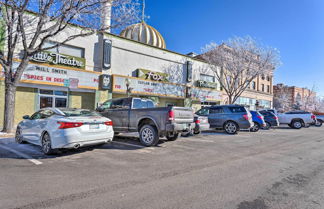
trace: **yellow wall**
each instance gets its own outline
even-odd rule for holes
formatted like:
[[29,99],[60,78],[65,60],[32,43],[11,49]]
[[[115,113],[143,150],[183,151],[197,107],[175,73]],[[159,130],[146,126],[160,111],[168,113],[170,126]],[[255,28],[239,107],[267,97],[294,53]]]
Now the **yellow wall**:
[[20,87],[18,87],[16,93],[15,112],[15,124],[19,123],[24,115],[32,115],[35,111],[35,103],[36,89],[32,88]]
[[0,128],[1,130],[3,125],[4,109],[4,96],[5,90],[4,81],[0,80]]
[[94,109],[95,105],[95,93],[79,92],[70,92],[70,98],[69,96],[70,102],[69,101],[70,106],[68,107],[73,108],[77,108],[90,109]]

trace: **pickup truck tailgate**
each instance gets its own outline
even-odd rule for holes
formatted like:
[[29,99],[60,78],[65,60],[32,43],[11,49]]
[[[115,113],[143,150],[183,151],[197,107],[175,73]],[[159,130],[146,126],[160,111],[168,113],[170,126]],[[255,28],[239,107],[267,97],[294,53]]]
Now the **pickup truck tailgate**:
[[172,109],[174,112],[174,122],[177,123],[190,123],[194,122],[194,114],[191,108],[177,107],[173,107]]

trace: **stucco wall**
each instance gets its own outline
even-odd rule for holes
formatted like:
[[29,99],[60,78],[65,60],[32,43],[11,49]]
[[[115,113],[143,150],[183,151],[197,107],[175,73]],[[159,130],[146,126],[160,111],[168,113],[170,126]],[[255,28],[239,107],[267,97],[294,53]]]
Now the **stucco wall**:
[[1,129],[3,125],[4,109],[4,92],[5,94],[4,86],[5,88],[4,84],[4,81],[2,80],[0,80],[0,129]]
[[78,92],[70,92],[70,94],[69,99],[70,99],[69,103],[71,108],[77,108],[90,109],[94,109],[95,105],[95,95],[94,93]]
[[35,89],[34,88],[18,87],[17,90],[16,94],[15,113],[15,124],[19,123],[24,115],[31,115],[36,111],[35,108],[35,98],[37,94]]

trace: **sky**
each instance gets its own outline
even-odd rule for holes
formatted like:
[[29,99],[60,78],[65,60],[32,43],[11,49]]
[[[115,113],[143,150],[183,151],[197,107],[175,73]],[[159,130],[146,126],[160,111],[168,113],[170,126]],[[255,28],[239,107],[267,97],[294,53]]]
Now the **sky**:
[[324,96],[324,0],[199,0],[146,0],[146,7],[145,14],[151,17],[146,22],[157,29],[161,33],[165,40],[167,45],[167,49],[185,54],[192,52],[200,53],[202,48],[207,44],[211,42],[220,43],[234,36],[244,36],[249,35],[265,45],[277,48],[280,52],[282,65],[275,71],[275,83],[282,83],[302,87],[315,88],[319,95]]

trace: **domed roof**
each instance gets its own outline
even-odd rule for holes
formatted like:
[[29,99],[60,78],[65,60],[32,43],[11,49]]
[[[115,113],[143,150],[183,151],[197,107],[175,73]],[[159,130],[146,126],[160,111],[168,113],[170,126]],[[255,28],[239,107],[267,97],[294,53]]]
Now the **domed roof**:
[[143,21],[140,23],[134,24],[128,27],[121,32],[120,36],[147,44],[157,47],[165,49],[166,47],[165,41],[161,34],[154,28],[148,25]]

